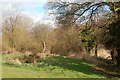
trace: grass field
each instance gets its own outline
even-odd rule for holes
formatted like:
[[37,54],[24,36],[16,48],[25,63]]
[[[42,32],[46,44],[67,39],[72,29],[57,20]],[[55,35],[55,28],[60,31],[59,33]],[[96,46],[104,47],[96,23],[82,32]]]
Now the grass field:
[[86,62],[82,60],[73,59],[64,57],[63,56],[55,57],[46,57],[44,61],[41,63],[39,63],[36,65],[28,63],[24,63],[21,65],[9,63],[6,61],[5,60],[10,57],[11,57],[11,60],[14,56],[15,55],[10,55],[10,54],[8,55],[4,55],[2,56],[3,58],[2,75],[3,78],[105,78],[105,76],[98,74],[94,73],[94,70],[93,72],[92,67],[93,65]]

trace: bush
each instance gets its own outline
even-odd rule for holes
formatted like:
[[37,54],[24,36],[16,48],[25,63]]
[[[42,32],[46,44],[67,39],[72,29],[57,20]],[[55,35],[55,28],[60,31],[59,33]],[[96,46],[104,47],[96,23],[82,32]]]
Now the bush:
[[43,57],[42,59],[41,56],[35,53],[34,54],[24,55],[24,56],[20,58],[20,62],[21,61],[24,63],[33,63],[42,62],[43,61]]

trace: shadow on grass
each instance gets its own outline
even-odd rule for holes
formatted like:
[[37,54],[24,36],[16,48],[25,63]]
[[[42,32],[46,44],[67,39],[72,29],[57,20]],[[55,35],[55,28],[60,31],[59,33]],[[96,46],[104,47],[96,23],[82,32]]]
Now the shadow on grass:
[[58,76],[71,77],[97,77],[101,78],[99,77],[104,77],[104,75],[98,74],[95,73],[92,68],[92,64],[90,64],[84,61],[85,60],[80,60],[76,59],[66,58],[62,56],[58,56],[60,57],[46,57],[43,62],[38,62],[37,64],[31,63],[24,63],[21,65],[11,63],[7,62],[3,62],[3,65],[8,65],[12,67],[14,66],[15,67],[28,68],[26,69],[41,71],[46,71],[48,73],[52,73],[58,77]]
[[[82,60],[73,59],[69,58],[65,58],[60,56],[61,57],[50,57],[45,60],[44,63],[48,65],[49,66],[50,65],[59,67],[65,69],[75,71],[85,73],[83,74],[94,75],[95,74],[92,69],[90,64],[89,64]],[[38,66],[41,67],[41,65]],[[44,65],[43,67],[45,67]]]
[[94,70],[95,72],[104,74],[109,78],[115,77],[120,78],[120,66],[113,64],[114,63],[110,60],[102,59],[103,58],[98,58],[98,60],[102,63],[96,66],[98,67],[94,68]]

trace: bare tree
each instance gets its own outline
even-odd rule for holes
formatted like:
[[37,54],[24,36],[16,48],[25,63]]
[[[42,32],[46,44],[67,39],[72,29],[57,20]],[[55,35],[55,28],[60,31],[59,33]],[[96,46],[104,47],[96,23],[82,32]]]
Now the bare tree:
[[5,18],[2,24],[3,28],[2,26],[3,38],[4,36],[7,41],[8,41],[8,45],[12,48],[12,53],[14,49],[16,49],[21,50],[25,48],[25,45],[27,48],[27,44],[29,41],[30,36],[29,35],[30,29],[32,25],[32,19],[28,18],[30,17],[19,15],[19,14],[14,16],[10,16],[6,18]]
[[42,45],[42,52],[44,53],[46,51],[46,47],[51,45],[49,44],[52,38],[52,34],[51,34],[53,29],[51,29],[53,28],[48,26],[50,25],[42,24],[39,23],[37,24],[36,25],[32,30],[34,32],[32,33],[35,40],[36,41],[40,44]]

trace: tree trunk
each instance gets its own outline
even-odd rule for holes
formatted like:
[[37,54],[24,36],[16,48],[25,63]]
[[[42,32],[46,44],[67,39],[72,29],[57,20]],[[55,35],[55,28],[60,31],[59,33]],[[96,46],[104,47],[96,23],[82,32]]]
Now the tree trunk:
[[12,47],[12,49],[11,53],[13,54],[14,50],[14,47]]
[[118,48],[117,51],[117,55],[116,59],[117,61],[117,65],[120,66],[120,48]]
[[95,55],[97,58],[97,43],[95,46]]
[[116,55],[115,50],[113,48],[111,51],[111,55],[113,63],[113,64],[117,64]]
[[43,50],[42,52],[45,53],[46,47],[46,46],[45,42],[42,42]]

